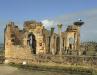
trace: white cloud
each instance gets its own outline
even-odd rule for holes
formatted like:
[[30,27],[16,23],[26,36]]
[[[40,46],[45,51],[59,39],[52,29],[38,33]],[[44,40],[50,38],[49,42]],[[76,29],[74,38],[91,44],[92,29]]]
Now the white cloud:
[[50,27],[54,27],[54,21],[52,20],[46,19],[42,21],[43,25],[47,28]]

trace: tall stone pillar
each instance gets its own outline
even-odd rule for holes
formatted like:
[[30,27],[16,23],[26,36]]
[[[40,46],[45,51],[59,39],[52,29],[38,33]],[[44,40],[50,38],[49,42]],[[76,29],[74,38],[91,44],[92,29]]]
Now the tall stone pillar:
[[81,21],[83,20],[78,20],[77,22],[73,22],[75,23],[73,24],[77,26],[77,42],[76,43],[77,55],[80,55],[81,54],[80,47],[80,27],[85,23]]
[[57,24],[58,28],[59,40],[59,55],[62,55],[62,37],[61,36],[62,24],[58,24],[58,26]]
[[54,27],[52,27],[51,30],[50,43],[50,53],[54,55],[55,53],[54,40],[55,40],[54,37]]
[[77,36],[77,50],[80,50],[80,27],[78,25]]
[[75,32],[74,35],[74,50],[76,50],[76,46],[77,36],[77,32]]

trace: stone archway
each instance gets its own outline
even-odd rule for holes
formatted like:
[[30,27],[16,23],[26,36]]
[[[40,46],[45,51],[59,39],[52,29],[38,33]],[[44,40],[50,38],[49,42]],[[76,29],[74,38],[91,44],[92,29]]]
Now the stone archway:
[[72,45],[74,45],[74,39],[75,38],[71,37],[69,39],[69,48],[72,49]]
[[31,34],[28,34],[28,40],[29,38],[28,43],[29,45],[32,50],[32,53],[35,54],[36,54],[36,38],[34,34],[33,33],[29,33]]

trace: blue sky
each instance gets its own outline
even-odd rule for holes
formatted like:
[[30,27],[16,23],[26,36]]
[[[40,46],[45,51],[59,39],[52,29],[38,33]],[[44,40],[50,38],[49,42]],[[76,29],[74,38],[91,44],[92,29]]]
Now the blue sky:
[[5,26],[8,21],[13,21],[21,27],[22,26],[24,21],[27,20],[31,20],[44,21],[46,20],[47,22],[49,18],[51,20],[58,23],[62,23],[67,26],[67,24],[71,24],[74,21],[79,18],[83,19],[86,23],[85,22],[85,26],[82,27],[81,36],[82,34],[82,40],[96,40],[97,36],[96,30],[97,28],[97,21],[96,23],[97,17],[97,13],[96,15],[97,9],[97,0],[0,0],[0,33],[1,31],[0,36],[0,42],[3,42],[3,31]]

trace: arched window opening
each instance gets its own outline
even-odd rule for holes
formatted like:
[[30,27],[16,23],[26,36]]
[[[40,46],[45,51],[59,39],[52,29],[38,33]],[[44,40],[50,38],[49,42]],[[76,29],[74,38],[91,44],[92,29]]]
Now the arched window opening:
[[36,39],[34,34],[32,33],[31,32],[28,36],[28,44],[31,48],[32,49],[32,53],[36,54]]
[[74,43],[74,39],[75,38],[71,37],[69,39],[69,48],[72,49],[74,49],[72,47]]

